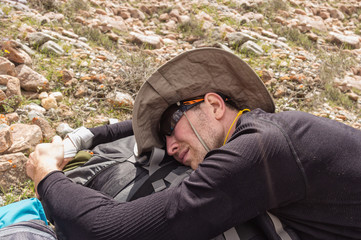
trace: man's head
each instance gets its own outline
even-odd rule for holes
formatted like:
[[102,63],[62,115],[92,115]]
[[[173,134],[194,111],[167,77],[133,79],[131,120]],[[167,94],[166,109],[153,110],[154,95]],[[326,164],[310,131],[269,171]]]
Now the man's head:
[[232,122],[237,115],[237,111],[228,103],[229,99],[217,93],[212,92],[196,98],[183,101],[178,105],[172,105],[163,113],[160,124],[160,133],[165,141],[168,154],[172,156],[181,163],[196,169],[203,160],[208,151],[221,147]]
[[[171,60],[157,70],[142,86],[136,98],[135,105],[133,111],[133,128],[136,139],[138,155],[145,151],[149,151],[154,147],[164,147],[165,143],[163,135],[160,132],[160,124],[163,113],[171,106],[175,106],[172,111],[178,110],[176,106],[186,108],[182,101],[199,97],[205,97],[199,105],[189,110],[189,118],[194,118],[192,113],[198,110],[204,110],[208,103],[206,97],[208,93],[221,93],[229,98],[235,105],[238,110],[247,107],[251,109],[260,108],[268,112],[274,112],[274,104],[272,99],[264,85],[257,75],[248,65],[235,55],[229,52],[220,49],[212,48],[202,48],[183,53]],[[176,126],[181,126],[184,118],[182,113]],[[203,116],[208,116],[206,111],[202,111]],[[175,123],[171,122],[166,124],[170,126]],[[216,94],[224,102],[224,100],[220,95]],[[199,115],[200,120],[202,115]]]

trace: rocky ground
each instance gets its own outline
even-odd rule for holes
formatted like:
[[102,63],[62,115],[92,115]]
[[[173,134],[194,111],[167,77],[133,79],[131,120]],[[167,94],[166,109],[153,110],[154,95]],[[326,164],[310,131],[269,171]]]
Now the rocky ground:
[[24,167],[28,155],[38,143],[48,141],[56,134],[63,136],[73,129],[82,125],[89,127],[131,118],[132,107],[137,91],[146,78],[159,66],[183,51],[201,47],[216,47],[225,49],[238,55],[253,67],[271,92],[277,105],[277,111],[300,110],[339,121],[361,129],[361,37],[361,1],[355,0],[334,1],[268,0],[128,0],[0,0],[0,186],[5,194],[0,195],[0,205],[32,195],[31,184],[26,178]]

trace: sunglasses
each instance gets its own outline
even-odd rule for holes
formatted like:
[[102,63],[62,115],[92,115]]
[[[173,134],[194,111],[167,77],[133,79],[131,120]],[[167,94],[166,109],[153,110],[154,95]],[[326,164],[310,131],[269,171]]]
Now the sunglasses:
[[175,127],[178,122],[186,111],[187,111],[205,101],[203,95],[202,97],[198,97],[190,100],[181,101],[167,109],[163,115],[162,116],[160,123],[160,133],[163,139],[166,136],[170,136],[174,130]]

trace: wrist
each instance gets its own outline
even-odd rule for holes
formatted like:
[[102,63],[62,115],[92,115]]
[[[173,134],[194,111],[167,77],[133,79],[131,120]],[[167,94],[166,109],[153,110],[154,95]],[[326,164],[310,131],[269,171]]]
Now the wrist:
[[56,171],[60,171],[62,170],[54,166],[47,166],[45,167],[38,167],[35,172],[33,179],[35,189],[37,189],[38,184],[48,175],[52,172]]

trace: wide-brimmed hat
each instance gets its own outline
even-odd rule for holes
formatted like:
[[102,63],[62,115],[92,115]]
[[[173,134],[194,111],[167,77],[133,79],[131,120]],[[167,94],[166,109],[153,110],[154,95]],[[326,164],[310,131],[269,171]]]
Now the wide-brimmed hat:
[[159,126],[161,117],[164,111],[170,106],[180,101],[203,95],[209,92],[219,92],[229,97],[239,108],[246,107],[251,109],[260,108],[268,112],[275,112],[275,106],[273,100],[262,81],[249,65],[234,54],[224,50],[215,48],[199,48],[199,49],[188,51],[181,54],[166,63],[150,76],[140,89],[136,97],[133,112],[133,128],[136,141],[138,154],[149,151],[154,147],[163,147],[164,143],[159,133]]

